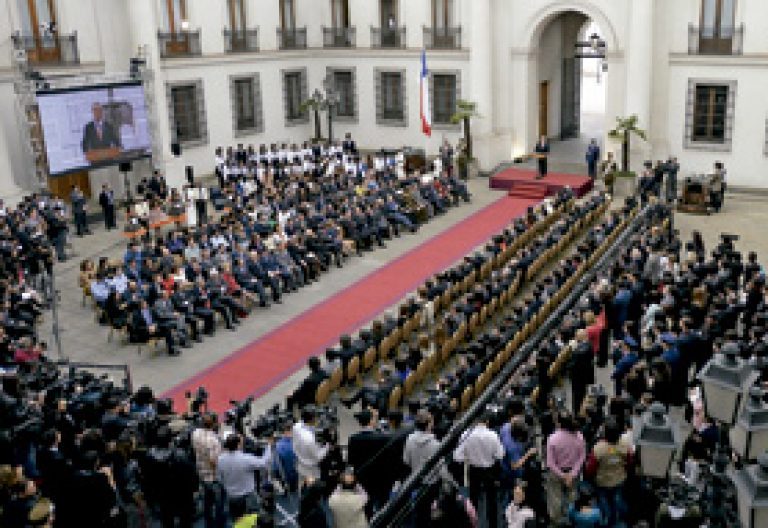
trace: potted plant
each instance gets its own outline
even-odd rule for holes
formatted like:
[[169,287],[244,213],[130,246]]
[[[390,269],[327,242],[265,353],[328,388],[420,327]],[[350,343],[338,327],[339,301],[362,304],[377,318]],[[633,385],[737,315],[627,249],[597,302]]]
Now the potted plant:
[[471,129],[471,119],[480,117],[476,110],[477,104],[474,102],[459,99],[456,103],[456,110],[449,121],[453,124],[462,124],[463,132],[463,145],[457,158],[457,162],[461,177],[465,179],[468,177],[470,165],[476,160],[473,156]]
[[647,135],[646,131],[638,127],[638,119],[637,115],[633,114],[626,118],[616,117],[617,123],[616,127],[608,132],[608,138],[615,140],[620,141],[622,149],[621,152],[622,173],[630,173],[629,167],[630,145],[632,135],[635,135],[645,141],[647,140]]

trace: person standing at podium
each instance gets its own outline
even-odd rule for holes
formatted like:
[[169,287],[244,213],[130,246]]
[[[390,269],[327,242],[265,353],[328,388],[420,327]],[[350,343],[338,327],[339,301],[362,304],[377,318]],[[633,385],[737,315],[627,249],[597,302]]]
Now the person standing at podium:
[[547,158],[550,151],[548,140],[546,136],[542,135],[539,141],[535,146],[534,152],[537,154],[538,174],[538,179],[545,177],[547,174]]

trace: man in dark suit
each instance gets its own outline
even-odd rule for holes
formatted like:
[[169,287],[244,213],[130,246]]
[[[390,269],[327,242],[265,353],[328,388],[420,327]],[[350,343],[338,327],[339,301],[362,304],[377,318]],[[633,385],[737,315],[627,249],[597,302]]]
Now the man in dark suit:
[[534,152],[542,156],[537,159],[538,169],[538,178],[544,178],[547,174],[547,158],[550,151],[550,147],[546,136],[542,135],[539,141],[535,146]]
[[107,183],[102,185],[102,190],[99,196],[99,203],[103,211],[106,230],[109,230],[116,227],[114,192]]
[[93,120],[85,125],[81,147],[87,158],[90,152],[104,149],[121,148],[119,134],[112,124],[105,120],[103,114],[103,108],[100,103],[94,103],[92,107]]
[[386,503],[393,484],[386,478],[382,478],[386,470],[386,466],[391,460],[386,453],[393,440],[393,436],[374,427],[376,423],[376,413],[369,409],[364,409],[356,415],[362,428],[359,432],[350,435],[348,442],[348,464],[354,468],[356,479],[368,494],[370,501],[365,505],[366,513],[369,518]]
[[309,358],[308,363],[308,367],[310,371],[309,375],[303,380],[301,384],[287,399],[286,407],[291,411],[296,404],[301,408],[307,405],[315,403],[315,396],[318,388],[323,381],[328,378],[328,374],[321,368],[321,363],[318,357],[314,356]]
[[74,224],[75,222],[77,236],[81,237],[85,234],[90,234],[90,231],[87,225],[86,202],[86,197],[76,184],[71,187],[70,198]]
[[150,338],[157,336],[163,337],[166,340],[168,355],[179,355],[180,351],[175,347],[173,333],[170,327],[158,325],[146,301],[142,299],[138,308],[132,315],[130,328],[132,337],[135,341],[140,342],[146,341]]

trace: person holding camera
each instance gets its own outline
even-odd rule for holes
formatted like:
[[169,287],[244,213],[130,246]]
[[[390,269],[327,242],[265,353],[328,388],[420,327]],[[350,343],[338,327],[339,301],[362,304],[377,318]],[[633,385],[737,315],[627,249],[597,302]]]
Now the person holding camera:
[[339,487],[330,495],[328,502],[333,519],[333,524],[334,528],[368,528],[368,523],[365,512],[365,507],[368,500],[368,497],[365,491],[356,481],[353,470],[349,469],[341,476]]
[[301,413],[301,420],[294,425],[292,430],[293,440],[293,446],[297,461],[297,469],[300,483],[309,477],[317,479],[321,478],[320,464],[327,454],[329,450],[329,446],[321,443],[317,439],[314,427],[316,423],[316,413],[314,408],[310,407],[305,407]]
[[192,431],[191,442],[195,457],[199,479],[202,485],[203,493],[205,522],[206,528],[223,527],[225,522],[224,502],[223,491],[216,479],[216,472],[218,459],[222,451],[221,441],[217,433],[218,423],[216,414],[210,413],[203,416],[201,426]]
[[216,476],[226,492],[229,506],[230,518],[238,519],[251,510],[257,505],[255,472],[268,468],[271,457],[271,442],[267,444],[263,454],[259,456],[242,451],[243,440],[240,435],[233,433],[224,438],[223,451],[219,456],[216,465]]

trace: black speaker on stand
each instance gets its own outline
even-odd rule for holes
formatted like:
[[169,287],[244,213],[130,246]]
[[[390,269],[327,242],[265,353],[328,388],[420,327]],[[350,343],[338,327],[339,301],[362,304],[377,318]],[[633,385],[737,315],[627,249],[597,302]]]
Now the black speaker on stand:
[[126,195],[126,202],[129,207],[133,202],[133,200],[129,178],[129,174],[132,170],[132,162],[120,162],[118,167],[123,176],[124,183]]
[[193,166],[187,165],[185,168],[186,179],[190,187],[194,187],[194,171]]

